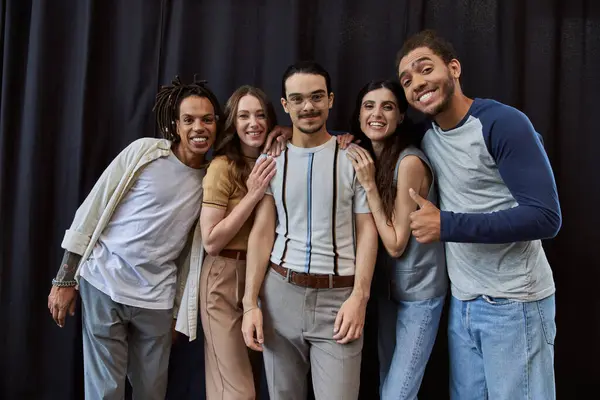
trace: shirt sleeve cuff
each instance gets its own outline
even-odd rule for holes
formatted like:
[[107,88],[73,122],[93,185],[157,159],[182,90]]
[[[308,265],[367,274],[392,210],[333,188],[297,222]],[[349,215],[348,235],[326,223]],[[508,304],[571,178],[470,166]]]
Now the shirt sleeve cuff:
[[84,254],[89,243],[91,238],[87,235],[70,229],[66,231],[66,232],[62,242],[61,247],[66,250],[79,255],[83,255]]

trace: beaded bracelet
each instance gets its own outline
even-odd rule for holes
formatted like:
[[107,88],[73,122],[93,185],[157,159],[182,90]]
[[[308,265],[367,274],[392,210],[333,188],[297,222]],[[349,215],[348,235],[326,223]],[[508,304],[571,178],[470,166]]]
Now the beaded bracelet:
[[59,281],[55,279],[52,280],[52,285],[59,287],[73,287],[77,286],[77,282],[75,280]]

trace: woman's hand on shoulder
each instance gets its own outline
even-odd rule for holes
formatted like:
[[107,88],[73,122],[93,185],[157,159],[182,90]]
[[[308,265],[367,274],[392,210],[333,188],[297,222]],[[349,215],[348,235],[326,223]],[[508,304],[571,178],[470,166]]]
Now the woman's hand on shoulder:
[[371,190],[375,188],[375,174],[376,170],[375,163],[368,151],[353,143],[349,145],[346,153],[348,158],[352,161],[352,164],[356,172],[357,178],[365,190]]
[[269,156],[260,156],[256,162],[248,178],[246,183],[248,190],[248,195],[255,196],[257,201],[258,200],[262,199],[267,188],[276,171],[276,163],[273,157]]

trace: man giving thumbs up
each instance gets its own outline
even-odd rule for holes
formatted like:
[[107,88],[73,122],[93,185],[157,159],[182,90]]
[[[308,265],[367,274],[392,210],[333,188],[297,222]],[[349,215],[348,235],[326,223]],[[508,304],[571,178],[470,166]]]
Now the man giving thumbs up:
[[554,176],[540,136],[526,115],[514,108],[490,99],[469,98],[462,91],[460,81],[462,70],[452,45],[431,31],[424,31],[408,39],[399,54],[398,75],[409,105],[429,117],[421,145],[437,177],[440,210],[411,190],[410,195],[421,208],[410,215],[412,233],[418,242],[424,243],[439,240],[444,242],[447,269],[451,284],[449,327],[450,379],[451,399],[469,400],[481,398],[551,400],[555,398],[553,358],[556,331],[553,275],[540,240],[554,237],[560,228],[562,219]]
[[419,243],[429,243],[437,241],[440,239],[441,224],[440,219],[440,210],[429,201],[423,198],[410,187],[409,192],[410,196],[420,208],[410,214],[410,218],[411,222],[410,227],[413,235]]

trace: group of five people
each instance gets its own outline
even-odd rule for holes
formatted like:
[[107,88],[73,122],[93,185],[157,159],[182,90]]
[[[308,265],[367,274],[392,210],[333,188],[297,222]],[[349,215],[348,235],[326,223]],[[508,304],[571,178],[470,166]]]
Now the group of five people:
[[[173,319],[176,330],[196,340],[199,313],[204,334],[207,399],[255,399],[259,370],[256,356],[262,351],[270,399],[306,399],[309,370],[316,399],[358,398],[365,318],[368,300],[377,302],[381,399],[416,399],[436,337],[449,286],[450,396],[454,399],[550,399],[555,397],[553,358],[555,328],[554,283],[540,240],[555,236],[562,222],[554,178],[539,136],[524,113],[494,100],[465,97],[460,87],[461,66],[450,43],[428,30],[408,38],[398,56],[398,80],[371,81],[358,92],[349,135],[332,136],[325,126],[334,98],[329,73],[315,62],[298,62],[287,68],[282,79],[281,105],[292,121],[292,129],[278,126],[273,106],[260,89],[243,85],[231,95],[222,114],[218,100],[202,81],[184,85],[177,79],[158,93],[155,111],[163,139],[145,138],[134,141],[111,162],[79,209],[63,240],[64,258],[48,299],[48,307],[59,326],[74,309],[78,289],[82,302],[84,359],[86,399],[121,399],[127,375],[137,399],[165,398]],[[429,117],[417,125],[406,117],[408,105]],[[214,147],[210,163],[206,153]]]

